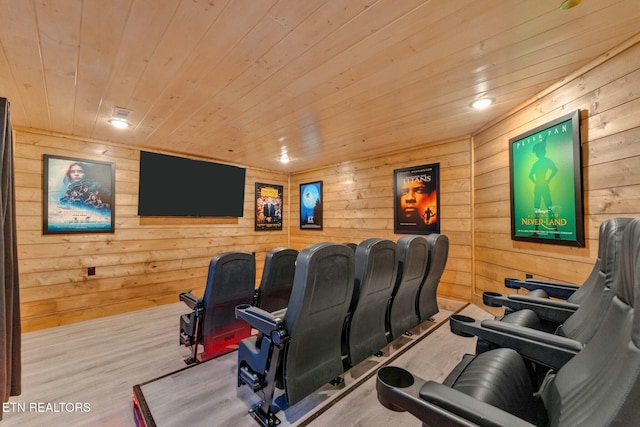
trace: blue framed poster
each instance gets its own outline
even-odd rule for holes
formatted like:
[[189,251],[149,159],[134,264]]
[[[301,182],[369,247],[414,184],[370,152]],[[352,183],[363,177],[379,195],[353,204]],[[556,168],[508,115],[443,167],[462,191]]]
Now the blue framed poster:
[[300,184],[300,229],[323,230],[323,207],[322,180],[310,183]]

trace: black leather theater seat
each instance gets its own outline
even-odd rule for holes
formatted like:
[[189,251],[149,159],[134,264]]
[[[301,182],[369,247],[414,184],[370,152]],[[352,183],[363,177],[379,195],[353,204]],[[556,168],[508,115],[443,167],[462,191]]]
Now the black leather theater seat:
[[584,349],[557,370],[549,371],[540,387],[529,377],[526,364],[519,362],[521,355],[510,349],[498,349],[483,353],[452,373],[446,382],[451,386],[423,380],[400,367],[386,367],[378,370],[377,391],[379,401],[388,408],[397,411],[408,411],[420,419],[425,426],[485,426],[624,427],[638,425],[638,409],[640,405],[640,310],[635,309],[640,303],[640,219],[635,219],[626,227],[622,240],[618,272],[615,276],[614,295],[600,327]]

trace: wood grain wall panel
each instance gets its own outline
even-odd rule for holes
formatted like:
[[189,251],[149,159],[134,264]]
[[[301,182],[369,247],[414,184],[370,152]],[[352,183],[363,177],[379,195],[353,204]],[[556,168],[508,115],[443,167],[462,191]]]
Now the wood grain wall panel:
[[[475,184],[474,190],[475,240],[474,254],[475,286],[473,300],[479,303],[483,291],[511,292],[503,287],[503,277],[523,277],[526,272],[538,277],[582,283],[592,268],[597,252],[599,225],[606,219],[618,216],[637,217],[640,213],[640,149],[637,142],[640,137],[640,95],[636,89],[640,81],[640,45],[635,45],[578,75],[563,80],[561,84],[501,120],[485,128],[473,137]],[[581,110],[583,182],[586,248],[578,248],[514,241],[510,240],[510,227],[508,139],[576,109]]]
[[[455,113],[442,117],[432,114],[418,122],[399,120],[394,128],[379,128],[377,104],[366,107],[371,126],[358,138],[351,137],[340,113],[365,114],[343,102],[345,94],[331,94],[331,84],[347,84],[349,73],[330,84],[320,84],[318,69],[296,83],[327,92],[324,114],[318,119],[335,124],[333,132],[315,132],[313,137],[297,135],[304,144],[299,151],[301,165],[317,155],[317,142],[329,148],[337,159],[345,146],[358,145],[364,159],[344,159],[330,166],[292,173],[247,168],[244,218],[210,223],[171,220],[141,221],[137,214],[139,151],[124,144],[112,144],[99,130],[91,141],[17,128],[16,153],[16,188],[23,329],[29,331],[177,301],[179,291],[191,288],[199,295],[203,291],[209,258],[217,253],[235,249],[256,253],[259,280],[266,251],[279,245],[300,249],[319,241],[358,242],[374,236],[396,241],[400,236],[393,233],[393,169],[440,162],[441,200],[441,230],[451,241],[449,261],[438,291],[441,296],[480,303],[483,290],[505,292],[503,278],[533,273],[536,277],[581,282],[591,270],[597,251],[598,227],[607,217],[640,215],[640,97],[637,90],[640,78],[640,45],[627,44],[555,84],[473,135],[442,141],[423,141],[428,129],[449,128],[464,119]],[[512,241],[510,237],[509,166],[508,139],[576,109],[581,109],[586,248],[579,248]],[[116,162],[116,230],[114,234],[42,235],[42,158],[43,153]],[[284,231],[254,232],[253,200],[255,182],[281,184],[285,191]],[[299,230],[299,184],[323,180],[324,230]],[[240,98],[224,110],[231,114],[242,105],[240,116],[262,124],[254,129],[268,128],[273,123],[271,111],[279,109],[297,121],[300,105],[282,100],[264,105],[245,104],[249,99]],[[214,101],[200,101],[208,106],[227,105],[225,96],[241,93],[248,85],[251,73],[268,65],[253,64]],[[42,107],[27,90],[19,89],[24,111],[29,111],[30,127],[49,120],[48,115],[36,116]],[[167,122],[150,124],[156,117],[135,131],[169,138],[176,130]],[[288,86],[288,76],[274,73],[273,90],[256,86],[262,100],[280,98],[282,94],[274,89]],[[231,147],[239,159],[244,149],[267,156],[266,145],[215,146],[227,156]],[[164,73],[167,82],[176,69],[143,68],[133,63],[127,76]],[[92,96],[86,80],[76,96],[75,109],[81,109]],[[523,77],[548,82],[550,71],[526,67]],[[105,50],[100,60],[127,69],[124,58]],[[145,104],[150,87],[140,85],[130,101],[137,105]],[[390,129],[399,145],[413,148],[388,155]],[[228,134],[229,144],[251,136],[268,139],[268,131],[257,134]],[[173,86],[167,86],[159,105],[171,109]],[[177,67],[190,76],[194,58],[184,56]],[[174,113],[184,120],[209,114],[191,109]],[[364,22],[369,0],[349,11]],[[78,129],[88,126],[90,109],[83,111],[74,127]],[[79,52],[81,67],[87,67],[92,52]],[[520,97],[517,87],[511,86],[505,96],[514,99]],[[325,43],[328,48],[345,42],[334,37]],[[417,95],[414,101],[427,107],[430,100]],[[156,52],[150,63],[160,61],[167,52]],[[256,11],[256,23],[272,29],[272,23],[260,20]],[[429,83],[424,75],[415,73],[416,83]],[[117,27],[123,23],[112,17],[105,25]],[[86,276],[88,266],[96,266],[96,276]],[[217,16],[225,2],[207,12]],[[157,13],[169,20],[171,7]],[[216,63],[216,57],[202,57],[202,63]],[[355,95],[359,88],[355,85],[345,93]],[[36,13],[31,6],[23,7],[26,14]],[[308,19],[321,23],[322,13]],[[336,72],[340,69],[328,62],[325,67]],[[30,53],[33,46],[16,43]],[[194,99],[201,99],[201,93],[190,92]],[[98,14],[100,7],[82,13]],[[274,28],[273,39],[283,37]],[[55,46],[47,46],[49,58]],[[28,74],[23,82],[35,81]],[[301,61],[297,66],[314,67]],[[262,79],[271,72],[265,67]],[[224,113],[214,120],[226,120]],[[450,91],[448,84],[438,90]],[[102,38],[92,44],[100,47]],[[30,92],[42,90],[39,84]]]
[[[244,217],[227,223],[207,224],[198,219],[177,221],[167,218],[165,223],[157,225],[143,225],[137,214],[139,151],[96,141],[86,141],[58,136],[18,131],[16,142],[16,175],[18,243],[23,329],[27,331],[69,323],[177,301],[179,292],[192,289],[196,295],[202,295],[206,280],[208,263],[214,254],[234,250],[256,253],[257,282],[261,276],[265,253],[275,247],[288,245],[288,220],[285,216],[284,231],[255,232],[253,214],[254,182],[263,182],[284,185],[286,204],[288,196],[288,178],[286,174],[247,168]],[[64,155],[116,163],[115,233],[42,235],[42,154]],[[96,266],[96,276],[87,276],[88,266]]]
[[[335,166],[291,175],[291,246],[300,249],[310,244],[323,241],[358,243],[368,238],[377,237],[395,241],[402,236],[393,233],[394,226],[393,209],[394,204],[393,169],[440,162],[441,215],[441,232],[449,237],[451,246],[448,264],[439,289],[439,294],[451,298],[470,300],[472,293],[472,276],[471,246],[472,226],[471,203],[471,166],[470,139],[463,138],[444,142],[425,144],[406,153],[394,154],[357,161],[343,162]],[[323,180],[323,209],[324,219],[323,230],[301,230],[296,223],[299,219],[299,192],[301,183]]]

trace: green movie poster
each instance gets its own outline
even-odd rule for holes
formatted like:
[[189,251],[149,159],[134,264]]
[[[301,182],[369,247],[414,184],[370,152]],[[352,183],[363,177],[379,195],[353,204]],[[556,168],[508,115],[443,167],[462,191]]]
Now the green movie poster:
[[530,240],[542,242],[583,246],[582,225],[581,187],[579,165],[579,140],[576,146],[577,111],[574,119],[573,115],[561,121],[553,122],[542,129],[536,129],[522,138],[518,137],[511,140],[512,224],[512,237],[516,240]]

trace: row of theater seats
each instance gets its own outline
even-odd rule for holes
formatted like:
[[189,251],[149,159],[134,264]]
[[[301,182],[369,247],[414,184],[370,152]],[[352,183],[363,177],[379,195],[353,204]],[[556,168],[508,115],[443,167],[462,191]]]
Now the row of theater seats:
[[640,302],[640,219],[615,218],[603,222],[600,228],[598,255],[591,274],[582,286],[530,280],[505,279],[507,287],[531,289],[530,294],[503,296],[495,294],[485,295],[485,304],[506,306],[505,316],[481,322],[462,316],[452,316],[450,325],[453,332],[463,336],[478,336],[477,355],[466,355],[442,384],[423,380],[400,367],[386,367],[378,370],[377,389],[379,401],[389,409],[410,412],[428,426],[623,426],[640,425],[640,314],[634,309]]
[[[260,285],[255,289],[256,268],[254,255],[242,252],[228,252],[216,255],[210,261],[204,294],[202,298],[197,298],[189,291],[181,293],[179,297],[193,311],[180,316],[180,344],[192,348],[191,356],[185,360],[188,365],[207,360],[235,350],[239,341],[251,335],[251,327],[245,322],[235,318],[235,307],[241,304],[251,304],[272,312],[286,307],[291,291],[298,250],[281,247],[272,250],[266,255]],[[198,355],[198,344],[203,346],[203,352]]]
[[253,306],[239,306],[236,310],[237,316],[259,331],[258,335],[241,341],[238,352],[238,386],[246,385],[260,395],[261,403],[249,412],[263,425],[275,425],[278,421],[273,408],[276,388],[284,390],[284,405],[294,404],[329,382],[341,380],[340,376],[348,369],[385,347],[387,343],[437,313],[436,289],[446,263],[448,251],[448,240],[445,235],[434,234],[427,236],[404,236],[395,243],[389,240],[374,238],[363,241],[354,249],[342,244],[321,243],[310,246],[301,251],[297,258],[292,291],[286,310],[272,312]]

